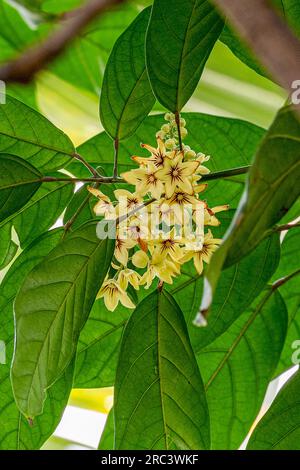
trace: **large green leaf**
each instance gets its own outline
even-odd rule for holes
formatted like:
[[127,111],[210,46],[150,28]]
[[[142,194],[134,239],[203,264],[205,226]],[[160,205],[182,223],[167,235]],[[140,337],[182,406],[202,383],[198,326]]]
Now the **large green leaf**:
[[18,246],[16,242],[12,238],[12,227],[11,223],[4,223],[3,228],[0,223],[1,230],[0,235],[0,269],[4,269],[12,260],[17,252]]
[[247,447],[250,450],[300,450],[300,404],[299,400],[300,378],[300,372],[297,372],[285,385],[276,398],[271,407],[263,417],[256,427]]
[[144,9],[125,32],[120,36],[113,49],[106,67],[103,83],[100,102],[100,115],[102,124],[106,131],[113,139],[122,140],[133,134],[151,110],[155,101],[146,70],[145,59],[145,39],[146,31],[150,15],[151,8]]
[[267,292],[260,296],[248,310],[221,336],[197,355],[200,368],[205,385],[210,414],[212,449],[237,449],[246,437],[263,401],[268,386],[278,362],[285,338],[287,326],[287,313],[285,305],[279,293],[272,293],[271,287]]
[[[190,333],[193,346],[196,351],[200,351],[205,346],[210,343],[217,337],[227,330],[232,323],[245,311],[264,288],[278,266],[280,255],[279,235],[274,235],[264,241],[251,253],[238,263],[222,272],[209,314],[207,318],[208,325],[204,328],[199,328],[191,327]],[[177,290],[176,298],[181,308],[187,317],[188,325],[191,325],[195,315],[199,310],[201,301],[202,287],[202,278],[198,278],[198,282],[194,282],[194,295],[185,286],[185,291]],[[189,307],[192,298],[193,300],[193,307]]]
[[74,188],[73,184],[66,182],[52,182],[50,183],[44,183],[34,195],[27,205],[22,208],[17,214],[9,219],[17,232],[21,247],[25,246],[51,227],[58,219],[62,214],[73,194]]
[[[295,350],[294,347],[295,342],[300,339],[300,291],[299,287],[300,281],[300,275],[290,280],[279,288],[287,306],[289,318],[289,322],[287,335],[284,347],[276,373],[279,374],[285,370],[295,365],[292,360],[292,357]],[[285,237],[282,244],[282,249],[280,263],[276,272],[273,278],[275,280],[288,276],[299,269],[300,269],[299,248],[300,244],[300,228],[296,228],[289,231]]]
[[95,214],[93,211],[94,201],[87,189],[87,185],[83,185],[79,190],[75,192],[72,198],[66,208],[63,219],[64,224],[72,222],[72,230],[84,223],[94,218]]
[[114,448],[114,433],[115,435],[114,428],[114,411],[112,407],[107,417],[106,423],[103,431],[101,437],[98,448],[100,450],[113,450]]
[[0,154],[0,222],[4,220],[24,206],[38,189],[40,187],[41,183],[42,174],[28,162],[16,156],[7,154]]
[[205,395],[201,378],[190,343],[183,315],[179,307],[169,294],[156,291],[148,296],[136,309],[130,318],[123,336],[115,388],[115,440],[117,449],[198,449],[207,449],[209,445],[209,420]]
[[[198,113],[187,113],[182,115],[186,120],[189,134],[185,140],[186,144],[198,151],[211,155],[211,159],[207,164],[211,171],[216,171],[249,165],[260,141],[264,134],[264,130],[248,122],[235,119],[219,117]],[[164,121],[163,114],[147,117],[134,135],[124,142],[121,142],[119,152],[119,173],[137,167],[130,157],[137,154],[148,156],[148,152],[140,148],[140,142],[156,145],[155,135]],[[229,203],[232,208],[236,207],[243,190],[245,177],[243,175],[234,178],[211,181],[204,195],[210,206]],[[110,139],[105,133],[101,133],[81,145],[78,150],[89,162],[102,167],[107,175],[112,174],[113,164],[113,147]],[[87,176],[87,172],[82,173],[81,165],[77,163],[67,166],[74,175]]]
[[246,187],[238,209],[232,224],[225,236],[225,241],[214,255],[206,273],[207,284],[205,289],[202,307],[206,310],[209,306],[223,266],[229,266],[237,262],[244,256],[256,247],[295,202],[300,194],[300,188],[298,182],[300,178],[300,161],[299,157],[300,147],[300,124],[291,107],[284,107],[278,114],[263,141],[258,151],[250,171]]
[[45,403],[43,415],[36,418],[33,426],[29,426],[28,421],[22,416],[15,403],[10,380],[10,366],[13,354],[14,340],[14,330],[13,303],[18,290],[24,279],[36,264],[40,262],[59,242],[63,233],[63,229],[57,229],[46,233],[27,247],[17,259],[6,275],[0,286],[0,336],[6,346],[6,364],[0,366],[0,419],[1,423],[0,430],[0,449],[38,449],[53,432],[61,418],[62,413],[67,402],[72,382],[73,369],[72,365],[55,385],[48,390],[48,397]]
[[44,117],[36,111],[14,98],[7,96],[5,105],[0,105],[0,152],[5,153],[11,153],[24,159],[43,172],[53,171],[61,168],[70,161],[75,150],[73,145],[69,138],[60,130]]
[[120,341],[122,337],[123,331],[131,311],[120,305],[113,314],[107,310],[102,299],[98,299],[94,304],[87,322],[81,333],[78,344],[74,382],[75,388],[96,388],[114,386],[116,369],[119,356]]
[[173,112],[180,111],[192,95],[198,83],[210,53],[223,28],[223,23],[209,1],[205,0],[154,0],[153,8],[146,39],[146,57],[149,76],[154,93],[160,103]]
[[25,416],[33,417],[42,413],[47,388],[51,386],[63,373],[75,353],[79,334],[86,321],[98,291],[102,284],[111,261],[114,248],[114,241],[109,239],[99,240],[96,234],[96,222],[89,222],[73,232],[50,253],[48,257],[32,270],[25,280],[19,292],[15,302],[16,332],[16,343],[14,359],[12,369],[12,380],[16,402]]

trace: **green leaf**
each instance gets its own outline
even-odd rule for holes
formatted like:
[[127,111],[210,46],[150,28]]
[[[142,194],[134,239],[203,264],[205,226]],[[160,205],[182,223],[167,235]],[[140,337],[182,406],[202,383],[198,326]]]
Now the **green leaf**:
[[155,291],[142,301],[131,316],[124,333],[117,372],[114,409],[115,417],[116,449],[165,449],[207,449],[209,445],[209,420],[206,401],[202,381],[190,343],[183,315],[177,304],[169,294]]
[[[199,351],[229,328],[232,323],[246,310],[265,287],[278,265],[280,257],[280,245],[278,233],[262,242],[256,249],[237,264],[223,271],[207,318],[208,325],[204,328],[196,328],[192,326],[192,322],[200,307],[203,279],[198,277],[198,282],[194,284],[195,288],[194,296],[187,290],[177,290],[176,298],[181,308],[185,313],[188,325],[191,326],[190,334],[193,346],[195,351]],[[192,298],[193,300],[193,308],[189,307]]]
[[225,241],[214,255],[206,273],[207,282],[202,305],[203,309],[207,309],[211,303],[213,293],[217,284],[222,268],[236,263],[244,256],[256,247],[262,239],[266,237],[273,227],[296,201],[300,193],[298,182],[300,178],[300,161],[299,157],[300,145],[300,124],[291,107],[284,107],[278,114],[263,141],[257,153],[249,174],[247,184],[234,220],[225,237]]
[[25,205],[41,185],[42,174],[29,163],[22,159],[13,155],[4,154],[0,154],[0,222],[4,220],[12,214],[16,212]]
[[34,195],[29,203],[25,206],[11,219],[18,236],[21,246],[23,247],[39,236],[48,229],[56,222],[63,212],[67,204],[72,197],[74,189],[73,183],[63,182],[52,182],[50,183],[44,183]]
[[72,230],[84,223],[94,218],[95,216],[94,211],[93,213],[94,200],[92,201],[91,193],[87,192],[87,185],[83,185],[78,191],[76,191],[68,205],[65,212],[63,222],[65,224],[69,222],[75,217],[74,221],[72,224]]
[[33,426],[29,426],[28,421],[22,416],[15,403],[10,380],[10,366],[13,354],[14,340],[14,328],[13,303],[18,290],[24,279],[36,264],[40,262],[59,242],[63,233],[63,229],[57,229],[46,233],[25,249],[13,264],[0,285],[0,322],[1,338],[6,344],[6,364],[0,366],[0,400],[1,404],[0,413],[0,449],[6,450],[11,449],[39,449],[46,440],[54,431],[61,418],[62,413],[67,402],[72,383],[73,368],[71,365],[66,372],[48,392],[48,397],[45,403],[43,415],[36,419]]
[[11,153],[26,160],[39,170],[45,172],[54,171],[62,168],[70,161],[75,150],[73,145],[69,138],[42,115],[14,98],[7,96],[5,105],[0,106],[0,152],[5,153]]
[[[300,301],[299,276],[297,276],[280,287],[280,292],[283,297],[288,309],[289,321],[287,336],[278,367],[275,374],[278,375],[287,369],[295,365],[292,357],[295,351],[295,345],[300,336]],[[280,263],[273,277],[273,281],[288,276],[299,269],[300,269],[299,250],[300,242],[300,228],[294,228],[289,231],[284,238],[282,245]]]
[[12,367],[12,380],[15,397],[18,406],[23,414],[28,417],[33,417],[42,413],[47,389],[62,375],[75,353],[79,334],[87,319],[98,291],[102,284],[111,261],[114,248],[114,241],[109,239],[99,240],[96,234],[96,228],[97,222],[90,222],[73,232],[50,253],[48,257],[32,270],[25,280],[17,296],[15,303],[16,331],[16,343],[14,359]]
[[272,292],[271,288],[254,302],[250,309],[243,314],[230,328],[230,329],[198,354],[197,358],[205,385],[210,414],[212,449],[237,449],[242,443],[259,411],[268,386],[278,362],[285,338],[287,326],[287,309],[279,293]]
[[145,45],[145,35],[150,15],[151,7],[143,10],[125,32],[120,36],[113,49],[107,64],[104,77],[101,95],[100,106],[100,115],[102,124],[107,133],[114,139],[118,140],[122,140],[127,138],[134,133],[141,123],[151,110],[155,101],[146,70],[144,49]]
[[[264,134],[263,129],[245,121],[235,119],[219,117],[198,113],[186,113],[182,115],[186,120],[189,133],[185,141],[189,145],[196,150],[212,156],[207,165],[211,171],[216,171],[249,165],[260,141]],[[146,156],[150,154],[139,146],[141,142],[156,145],[155,135],[165,121],[163,115],[154,115],[146,118],[134,135],[124,142],[120,142],[119,155],[119,173],[138,167],[129,157],[137,154]],[[101,165],[107,175],[112,174],[113,164],[113,147],[110,139],[105,133],[101,133],[87,141],[78,148],[78,152],[85,157],[88,161],[96,166]],[[231,208],[236,207],[243,190],[245,179],[243,175],[231,179],[215,180],[210,182],[205,195],[211,207],[229,202]],[[88,174],[82,174],[81,167],[77,162],[68,166],[68,170],[80,177]]]
[[120,343],[124,329],[131,311],[120,305],[113,314],[107,310],[102,299],[98,299],[94,304],[87,322],[80,335],[78,344],[74,382],[74,388],[96,388],[113,386],[115,382],[115,377],[119,354]]
[[114,427],[114,412],[112,407],[107,417],[106,423],[103,431],[101,437],[98,448],[98,450],[113,450],[114,448],[114,434],[115,436]]
[[153,8],[146,39],[146,57],[149,76],[154,93],[160,103],[168,109],[175,113],[180,111],[192,95],[199,81],[205,65],[211,51],[223,28],[223,22],[208,0],[159,0],[154,0]]
[[12,239],[12,226],[10,223],[6,223],[0,233],[1,234],[0,239],[0,269],[4,269],[12,260],[17,252],[18,246]]
[[254,431],[250,439],[247,449],[252,450],[300,450],[300,404],[299,399],[300,377],[300,372],[297,372],[284,386],[267,412],[260,421]]

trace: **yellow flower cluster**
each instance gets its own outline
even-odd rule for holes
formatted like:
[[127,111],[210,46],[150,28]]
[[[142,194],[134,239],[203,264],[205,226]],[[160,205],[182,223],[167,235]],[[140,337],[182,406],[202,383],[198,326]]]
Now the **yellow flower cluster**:
[[[207,184],[201,183],[202,176],[208,174],[210,170],[204,165],[210,157],[196,152],[186,145],[179,146],[178,130],[174,114],[166,113],[165,118],[166,122],[156,135],[157,148],[144,144],[140,145],[151,153],[148,158],[136,156],[131,157],[138,167],[121,175],[125,181],[135,187],[134,193],[121,188],[114,191],[116,201],[112,202],[110,198],[97,189],[89,187],[89,191],[99,199],[94,209],[97,215],[103,215],[105,219],[116,221],[116,244],[113,262],[109,273],[97,297],[103,297],[107,308],[113,312],[120,301],[127,309],[136,307],[128,294],[128,286],[138,290],[141,285],[148,289],[155,279],[162,283],[172,284],[174,277],[180,275],[181,265],[193,259],[195,267],[200,275],[203,270],[203,262],[207,263],[222,240],[213,238],[210,228],[205,234],[205,226],[216,226],[220,223],[215,214],[228,208],[228,204],[210,209],[200,195],[206,190]],[[186,121],[180,118],[180,133],[182,140],[187,136]]]

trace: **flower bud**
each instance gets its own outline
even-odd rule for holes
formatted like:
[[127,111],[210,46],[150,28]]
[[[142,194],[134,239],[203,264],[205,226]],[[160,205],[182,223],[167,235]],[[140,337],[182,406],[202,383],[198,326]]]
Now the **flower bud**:
[[169,133],[171,128],[169,124],[165,124],[161,127],[161,131],[162,131],[166,134],[168,134]]
[[185,158],[188,159],[195,159],[196,155],[196,152],[190,149],[191,150],[186,151],[185,154]]
[[161,130],[156,133],[156,138],[161,138],[159,139],[164,140],[166,136],[166,134]]
[[168,112],[168,113],[165,114],[164,118],[166,121],[170,121],[174,120],[175,117],[173,113]]
[[184,138],[187,136],[188,132],[186,128],[182,127],[180,127],[180,129],[181,137]]
[[169,149],[173,149],[176,145],[176,140],[174,139],[167,139],[165,143],[166,148]]
[[185,127],[186,125],[186,120],[184,118],[180,118],[180,125],[181,127]]

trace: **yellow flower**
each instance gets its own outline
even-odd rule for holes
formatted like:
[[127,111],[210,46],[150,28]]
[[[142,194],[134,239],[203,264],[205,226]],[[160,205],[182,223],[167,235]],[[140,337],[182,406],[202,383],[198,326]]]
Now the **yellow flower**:
[[214,239],[212,234],[210,230],[205,234],[202,248],[198,251],[192,250],[187,252],[179,262],[184,263],[193,259],[195,267],[199,275],[203,273],[203,262],[209,263],[212,255],[216,250],[222,241],[221,239]]
[[215,214],[219,212],[228,210],[229,209],[229,205],[224,205],[220,206],[217,206],[211,209],[208,207],[205,208],[204,219],[204,223],[205,225],[214,226],[219,226],[221,222],[219,221],[215,215]]
[[154,252],[160,255],[165,257],[169,256],[172,260],[178,263],[179,259],[183,257],[183,249],[179,246],[185,241],[181,238],[177,238],[175,235],[175,228],[173,227],[169,233],[164,236],[161,236],[157,239],[150,243],[155,246]]
[[104,194],[99,190],[95,188],[91,187],[87,187],[88,191],[99,199],[99,200],[94,207],[94,211],[97,216],[101,215],[105,215],[103,216],[108,219],[115,218],[116,216],[116,211],[109,197]]
[[126,290],[128,286],[128,283],[132,285],[134,289],[139,290],[139,285],[141,277],[137,272],[131,269],[127,268],[125,269],[120,271],[118,275],[118,282],[120,286],[123,290]]
[[126,172],[121,175],[128,183],[136,186],[136,192],[142,196],[147,195],[145,194],[150,193],[152,197],[159,200],[164,191],[164,186],[161,180],[158,176],[156,168],[153,164],[149,164],[147,167],[143,167]]
[[103,297],[106,308],[111,311],[115,310],[119,302],[124,306],[128,308],[135,308],[135,306],[125,291],[114,279],[107,279],[103,284],[97,296],[98,299]]
[[131,211],[141,206],[143,202],[141,196],[135,192],[133,193],[124,189],[118,189],[114,191],[114,194],[119,203],[119,214],[122,214],[124,212]]
[[117,260],[121,265],[126,266],[127,266],[128,260],[128,250],[132,248],[136,245],[137,241],[129,238],[120,238],[117,234],[114,255]]
[[167,159],[167,154],[165,144],[161,138],[157,136],[157,142],[158,146],[159,147],[155,148],[147,144],[141,144],[141,147],[146,149],[151,153],[151,157],[146,158],[137,156],[133,156],[132,159],[138,163],[140,165],[147,165],[151,163],[155,165],[156,169],[161,168],[164,166],[164,161],[166,157]]
[[181,152],[172,159],[165,160],[165,164],[163,169],[158,171],[157,175],[165,184],[165,192],[167,199],[171,198],[177,188],[181,189],[185,193],[193,195],[193,188],[189,177],[195,173],[200,163],[196,161],[183,162],[183,156]]
[[185,220],[184,217],[184,210],[192,210],[200,202],[195,197],[179,189],[177,189],[171,197],[166,201],[172,209],[174,213],[175,218],[178,223],[183,225]]
[[140,281],[141,286],[142,285],[146,284],[145,288],[148,289],[156,276],[162,281],[167,283],[172,284],[173,282],[172,276],[178,275],[180,272],[180,264],[177,262],[173,262],[171,259],[164,255],[159,253],[152,248],[150,257],[145,253],[141,251],[138,252],[133,255],[132,261],[135,266],[141,268],[147,268]]

